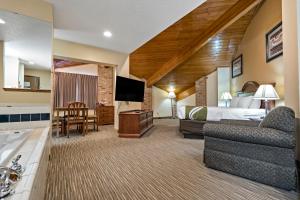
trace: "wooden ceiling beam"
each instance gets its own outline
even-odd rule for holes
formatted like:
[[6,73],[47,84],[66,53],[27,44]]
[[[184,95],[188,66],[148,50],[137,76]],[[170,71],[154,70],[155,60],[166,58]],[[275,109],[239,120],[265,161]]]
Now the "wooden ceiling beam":
[[178,66],[183,63],[196,53],[202,47],[214,36],[232,24],[254,7],[258,4],[262,2],[262,0],[240,0],[235,4],[226,12],[213,23],[205,32],[200,34],[197,39],[187,45],[164,64],[163,64],[161,68],[148,78],[147,83],[148,87],[153,85]]
[[185,98],[194,94],[195,94],[196,91],[195,86],[193,86],[184,91],[176,95],[177,102],[178,101],[179,101]]

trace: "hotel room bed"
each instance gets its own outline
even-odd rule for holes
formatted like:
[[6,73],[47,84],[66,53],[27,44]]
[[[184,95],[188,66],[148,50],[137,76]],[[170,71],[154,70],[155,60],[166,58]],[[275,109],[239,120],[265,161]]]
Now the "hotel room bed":
[[[185,138],[203,138],[203,127],[205,123],[232,123],[233,120],[242,124],[250,124],[255,125],[259,119],[265,115],[264,103],[259,100],[256,100],[252,98],[259,86],[258,82],[250,81],[245,83],[242,90],[238,92],[237,97],[232,98],[231,107],[227,108],[223,107],[207,107],[207,112],[206,121],[200,121],[196,120],[186,119],[185,107],[179,108],[177,112],[178,117],[180,120],[180,124],[179,131],[183,133]],[[275,102],[271,102],[270,106],[273,106]]]
[[247,124],[256,125],[260,117],[264,116],[266,110],[262,109],[256,109],[234,108],[228,108],[212,107],[208,107],[207,110],[207,120],[205,121],[201,121],[195,120],[185,119],[185,113],[183,109],[179,109],[178,112],[178,117],[181,118],[180,121],[180,125],[179,129],[182,134],[183,132],[184,138],[189,138],[202,139],[203,137],[203,128],[204,124],[209,123],[232,123],[233,119],[236,123],[239,123],[243,125]]

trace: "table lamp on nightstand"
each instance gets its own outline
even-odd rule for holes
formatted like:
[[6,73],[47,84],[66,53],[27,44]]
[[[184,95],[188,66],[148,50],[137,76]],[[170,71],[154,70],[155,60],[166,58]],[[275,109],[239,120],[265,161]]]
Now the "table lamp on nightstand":
[[225,100],[225,104],[227,108],[228,107],[228,103],[232,98],[231,94],[228,92],[224,92],[223,94],[222,92],[221,99],[221,100]]
[[256,99],[264,100],[265,104],[265,115],[267,115],[268,111],[268,105],[270,100],[278,100],[279,98],[279,97],[276,91],[272,85],[270,84],[263,84],[261,85],[260,85],[253,98]]

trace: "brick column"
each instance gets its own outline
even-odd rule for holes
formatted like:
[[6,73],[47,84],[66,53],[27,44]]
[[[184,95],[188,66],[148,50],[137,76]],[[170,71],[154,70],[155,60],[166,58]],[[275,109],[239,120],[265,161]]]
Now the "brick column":
[[114,68],[101,65],[98,65],[98,102],[103,104],[107,106],[112,106],[113,104],[113,69]]
[[207,77],[203,77],[201,78],[195,82],[196,96],[196,106],[207,106]]
[[145,88],[144,101],[142,104],[141,109],[144,110],[152,110],[152,87],[148,88],[147,85]]

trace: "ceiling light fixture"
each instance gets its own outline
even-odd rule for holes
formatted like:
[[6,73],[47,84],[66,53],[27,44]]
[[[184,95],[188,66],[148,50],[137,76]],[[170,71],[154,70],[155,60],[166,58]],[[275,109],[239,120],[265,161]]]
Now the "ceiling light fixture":
[[36,64],[32,61],[27,62],[31,65],[32,65]]
[[104,30],[103,35],[108,38],[112,37],[112,33],[109,31],[105,31]]
[[5,24],[6,22],[2,19],[0,17],[0,24]]
[[168,91],[170,92],[174,92],[175,91],[175,87],[172,85],[170,85]]

